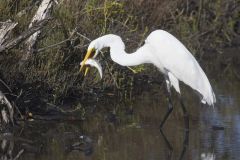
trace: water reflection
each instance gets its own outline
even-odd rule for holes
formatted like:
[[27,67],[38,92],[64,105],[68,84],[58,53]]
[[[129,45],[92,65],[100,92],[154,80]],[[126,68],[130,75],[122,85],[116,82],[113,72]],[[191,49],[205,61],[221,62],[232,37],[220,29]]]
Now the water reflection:
[[107,100],[96,106],[93,111],[89,105],[89,110],[92,114],[86,121],[64,122],[49,122],[33,121],[23,125],[14,131],[14,137],[6,140],[1,139],[2,146],[8,146],[7,149],[2,149],[1,152],[2,159],[13,159],[18,155],[19,159],[34,159],[38,160],[59,159],[77,159],[96,160],[100,159],[111,160],[144,160],[179,159],[182,155],[184,159],[195,160],[236,159],[240,156],[240,110],[239,106],[240,102],[240,87],[238,82],[226,85],[219,83],[214,85],[218,89],[216,94],[219,102],[214,108],[201,105],[188,89],[183,89],[185,99],[185,103],[190,114],[190,125],[189,140],[186,144],[186,132],[184,128],[184,121],[182,112],[178,101],[174,101],[174,111],[167,121],[163,129],[164,137],[160,132],[158,127],[167,109],[167,101],[162,92],[153,87],[134,98],[132,103],[122,103],[116,100]]
[[202,153],[201,156],[201,160],[215,160],[215,155],[212,153]]

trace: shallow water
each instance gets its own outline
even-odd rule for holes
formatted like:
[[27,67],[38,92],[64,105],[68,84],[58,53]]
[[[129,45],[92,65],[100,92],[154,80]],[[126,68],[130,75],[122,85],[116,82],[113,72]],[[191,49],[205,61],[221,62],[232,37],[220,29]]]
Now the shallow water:
[[[13,134],[2,135],[0,144],[5,147],[1,151],[1,157],[25,159],[45,160],[52,159],[60,159],[113,160],[147,160],[178,159],[182,153],[184,146],[186,146],[186,151],[182,159],[198,160],[208,156],[208,160],[213,159],[219,160],[232,159],[239,159],[240,155],[240,85],[237,81],[229,83],[223,82],[212,82],[218,101],[214,108],[201,105],[197,97],[192,90],[186,87],[183,90],[184,101],[190,115],[190,122],[189,143],[184,145],[185,131],[183,115],[175,94],[174,99],[174,111],[167,121],[163,129],[164,135],[174,150],[170,149],[159,130],[159,125],[167,108],[167,101],[159,86],[150,86],[149,90],[145,91],[138,95],[133,97],[131,101],[123,103],[121,100],[107,100],[96,105],[94,110],[89,118],[84,121],[74,121],[56,122],[38,121],[28,122],[22,126],[16,128]],[[90,104],[88,108],[94,108]]]

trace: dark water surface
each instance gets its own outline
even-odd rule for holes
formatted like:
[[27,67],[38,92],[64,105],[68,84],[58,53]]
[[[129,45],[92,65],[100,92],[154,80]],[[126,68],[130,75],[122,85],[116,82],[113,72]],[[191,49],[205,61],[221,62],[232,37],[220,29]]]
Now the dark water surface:
[[[190,114],[190,122],[189,145],[183,143],[185,136],[184,119],[175,94],[174,99],[175,109],[167,121],[163,129],[164,134],[173,148],[172,152],[168,146],[158,127],[166,111],[167,103],[166,97],[162,93],[160,86],[151,86],[150,91],[145,91],[132,99],[130,103],[121,103],[117,101],[107,100],[95,105],[95,110],[88,119],[82,122],[78,121],[56,122],[36,121],[28,122],[22,127],[16,129],[13,136],[9,134],[1,137],[1,145],[5,144],[7,147],[0,152],[2,157],[13,158],[17,156],[21,159],[34,159],[38,160],[63,159],[75,160],[75,159],[98,160],[151,160],[178,159],[182,153],[183,148],[186,145],[186,151],[183,159],[196,160],[206,159],[209,160],[215,159],[217,160],[240,159],[240,85],[238,81],[230,82],[212,82],[217,98],[218,102],[214,108],[201,105],[197,97],[191,89],[184,87],[183,94],[187,108]],[[89,108],[94,108],[90,104]]]

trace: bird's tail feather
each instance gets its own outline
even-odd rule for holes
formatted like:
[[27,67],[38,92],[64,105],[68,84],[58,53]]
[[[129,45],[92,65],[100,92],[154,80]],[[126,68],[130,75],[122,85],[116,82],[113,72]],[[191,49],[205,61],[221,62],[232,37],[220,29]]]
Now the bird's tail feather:
[[214,103],[216,103],[216,98],[214,93],[211,87],[211,85],[209,89],[210,89],[210,90],[207,95],[204,95],[201,101],[203,104],[207,104],[206,103],[211,106],[214,106]]

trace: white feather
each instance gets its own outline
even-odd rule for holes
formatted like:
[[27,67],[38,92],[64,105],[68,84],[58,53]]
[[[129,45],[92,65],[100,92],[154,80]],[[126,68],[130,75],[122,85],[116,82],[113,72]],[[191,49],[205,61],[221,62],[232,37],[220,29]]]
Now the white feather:
[[180,93],[179,80],[183,82],[189,86],[193,89],[199,92],[202,96],[202,102],[206,101],[208,105],[214,105],[216,99],[213,91],[208,79],[200,66],[193,56],[182,43],[169,33],[165,31],[161,30],[156,30],[151,33],[147,38],[144,45],[135,52],[128,55],[125,51],[125,46],[121,38],[116,35],[110,34],[100,37],[96,39],[90,43],[89,48],[94,48],[98,51],[105,47],[110,47],[110,54],[113,61],[123,66],[133,66],[145,63],[151,63],[158,67],[161,72],[169,77],[171,84],[179,94]]
[[180,94],[179,82],[177,78],[170,72],[168,72],[168,76],[170,81],[170,85],[173,86],[176,91]]

